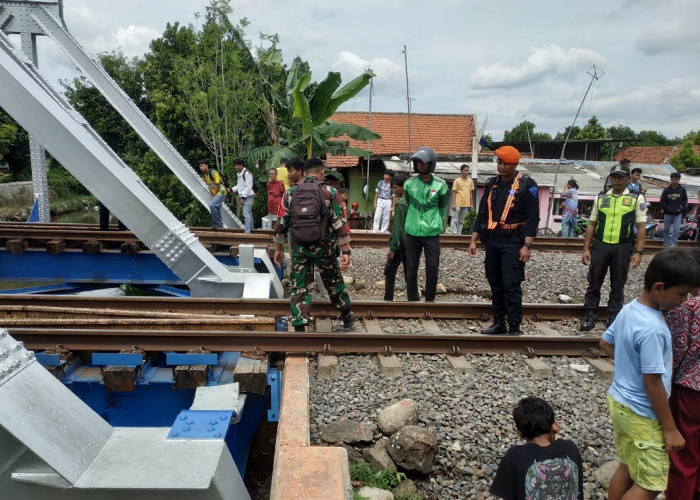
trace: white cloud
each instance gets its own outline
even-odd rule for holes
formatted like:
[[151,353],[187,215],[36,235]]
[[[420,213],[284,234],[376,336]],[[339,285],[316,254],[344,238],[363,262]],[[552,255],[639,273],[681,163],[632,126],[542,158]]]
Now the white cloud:
[[130,25],[126,28],[120,28],[105,36],[92,40],[91,45],[96,52],[107,52],[119,47],[126,57],[140,56],[148,51],[150,42],[161,35],[160,31],[148,26],[142,26]]
[[495,88],[508,88],[518,86],[540,80],[544,80],[554,77],[573,77],[579,73],[582,68],[588,68],[591,64],[605,64],[605,58],[592,50],[574,48],[565,50],[557,45],[551,44],[540,48],[532,49],[530,55],[524,63],[519,66],[507,66],[501,63],[495,63],[488,65],[482,65],[476,68],[469,81],[471,86],[478,89]]
[[690,19],[687,17],[669,21],[653,22],[640,32],[635,47],[644,54],[655,55],[667,52],[674,52],[678,51],[689,52],[696,52],[700,51],[700,38],[696,24],[692,25]]

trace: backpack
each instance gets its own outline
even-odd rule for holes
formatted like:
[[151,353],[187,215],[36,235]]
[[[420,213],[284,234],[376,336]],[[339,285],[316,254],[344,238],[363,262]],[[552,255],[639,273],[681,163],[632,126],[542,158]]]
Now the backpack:
[[330,218],[328,207],[322,194],[323,183],[316,179],[307,179],[302,183],[297,185],[297,188],[293,194],[289,207],[289,215],[291,219],[290,228],[292,238],[295,242],[303,244],[317,243],[326,235]]
[[259,191],[257,175],[247,170],[246,169],[246,173],[250,173],[252,176],[253,181],[252,182],[252,189],[253,193],[257,195]]

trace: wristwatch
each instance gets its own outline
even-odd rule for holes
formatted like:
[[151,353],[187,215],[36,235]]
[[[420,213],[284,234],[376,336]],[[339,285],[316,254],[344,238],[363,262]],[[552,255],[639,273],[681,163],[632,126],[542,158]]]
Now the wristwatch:
[[532,248],[533,244],[531,243],[524,243],[524,246],[530,249]]
[[346,255],[350,256],[351,254],[351,250],[343,250],[341,253],[344,255]]
[[633,254],[638,253],[636,254],[644,255],[645,253],[645,251],[643,250],[634,249],[632,253]]

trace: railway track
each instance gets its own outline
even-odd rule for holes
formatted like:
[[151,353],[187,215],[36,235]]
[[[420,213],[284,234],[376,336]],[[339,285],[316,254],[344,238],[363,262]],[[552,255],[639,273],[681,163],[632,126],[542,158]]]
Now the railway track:
[[[275,331],[278,316],[286,317],[289,312],[289,301],[284,299],[261,301],[241,299],[180,299],[156,297],[101,297],[8,295],[0,297],[0,324],[32,349],[51,349],[59,345],[70,350],[123,350],[136,346],[142,350],[186,350],[278,352],[389,353],[489,353],[520,352],[541,355],[597,356],[598,336],[562,336],[550,323],[582,316],[584,306],[563,304],[525,304],[523,313],[532,334],[519,337],[479,335],[477,326],[465,331],[467,323],[484,326],[490,321],[490,304],[451,302],[420,303],[372,301],[355,301],[352,308],[360,319],[353,332],[333,332],[332,319],[338,316],[327,301],[316,301],[311,312],[315,317],[314,332],[301,334]],[[421,333],[405,334],[400,322],[416,323]],[[382,323],[391,319],[395,326],[388,329]]]
[[[124,251],[136,252],[146,249],[130,231],[101,231],[97,225],[40,223],[21,223],[5,222],[0,224],[0,245],[16,254],[29,248],[44,248],[56,254],[66,248],[81,248],[85,251],[95,252],[103,249],[120,248]],[[241,229],[215,229],[194,227],[189,229],[209,248],[214,251],[240,244],[252,244],[258,246],[269,246],[272,241],[272,232],[268,230],[255,230],[250,234],[245,234]],[[534,243],[536,249],[546,251],[582,251],[583,238],[536,237]],[[366,247],[379,248],[386,247],[388,243],[388,234],[354,230],[352,234],[352,246],[356,248]],[[469,235],[441,235],[440,239],[442,248],[468,249]],[[661,250],[663,242],[659,240],[647,240],[646,249],[651,253]],[[684,246],[691,246],[695,243],[683,241],[678,244]]]

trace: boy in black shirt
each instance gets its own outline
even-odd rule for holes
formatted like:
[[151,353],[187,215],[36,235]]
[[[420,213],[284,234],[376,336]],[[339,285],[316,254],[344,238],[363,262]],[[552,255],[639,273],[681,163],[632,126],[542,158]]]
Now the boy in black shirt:
[[581,457],[576,444],[568,440],[554,440],[558,427],[552,407],[543,399],[535,397],[527,397],[518,402],[513,411],[513,415],[519,436],[527,441],[526,444],[510,447],[501,461],[490,489],[491,493],[506,500],[538,498],[569,500],[583,500],[583,473]]

